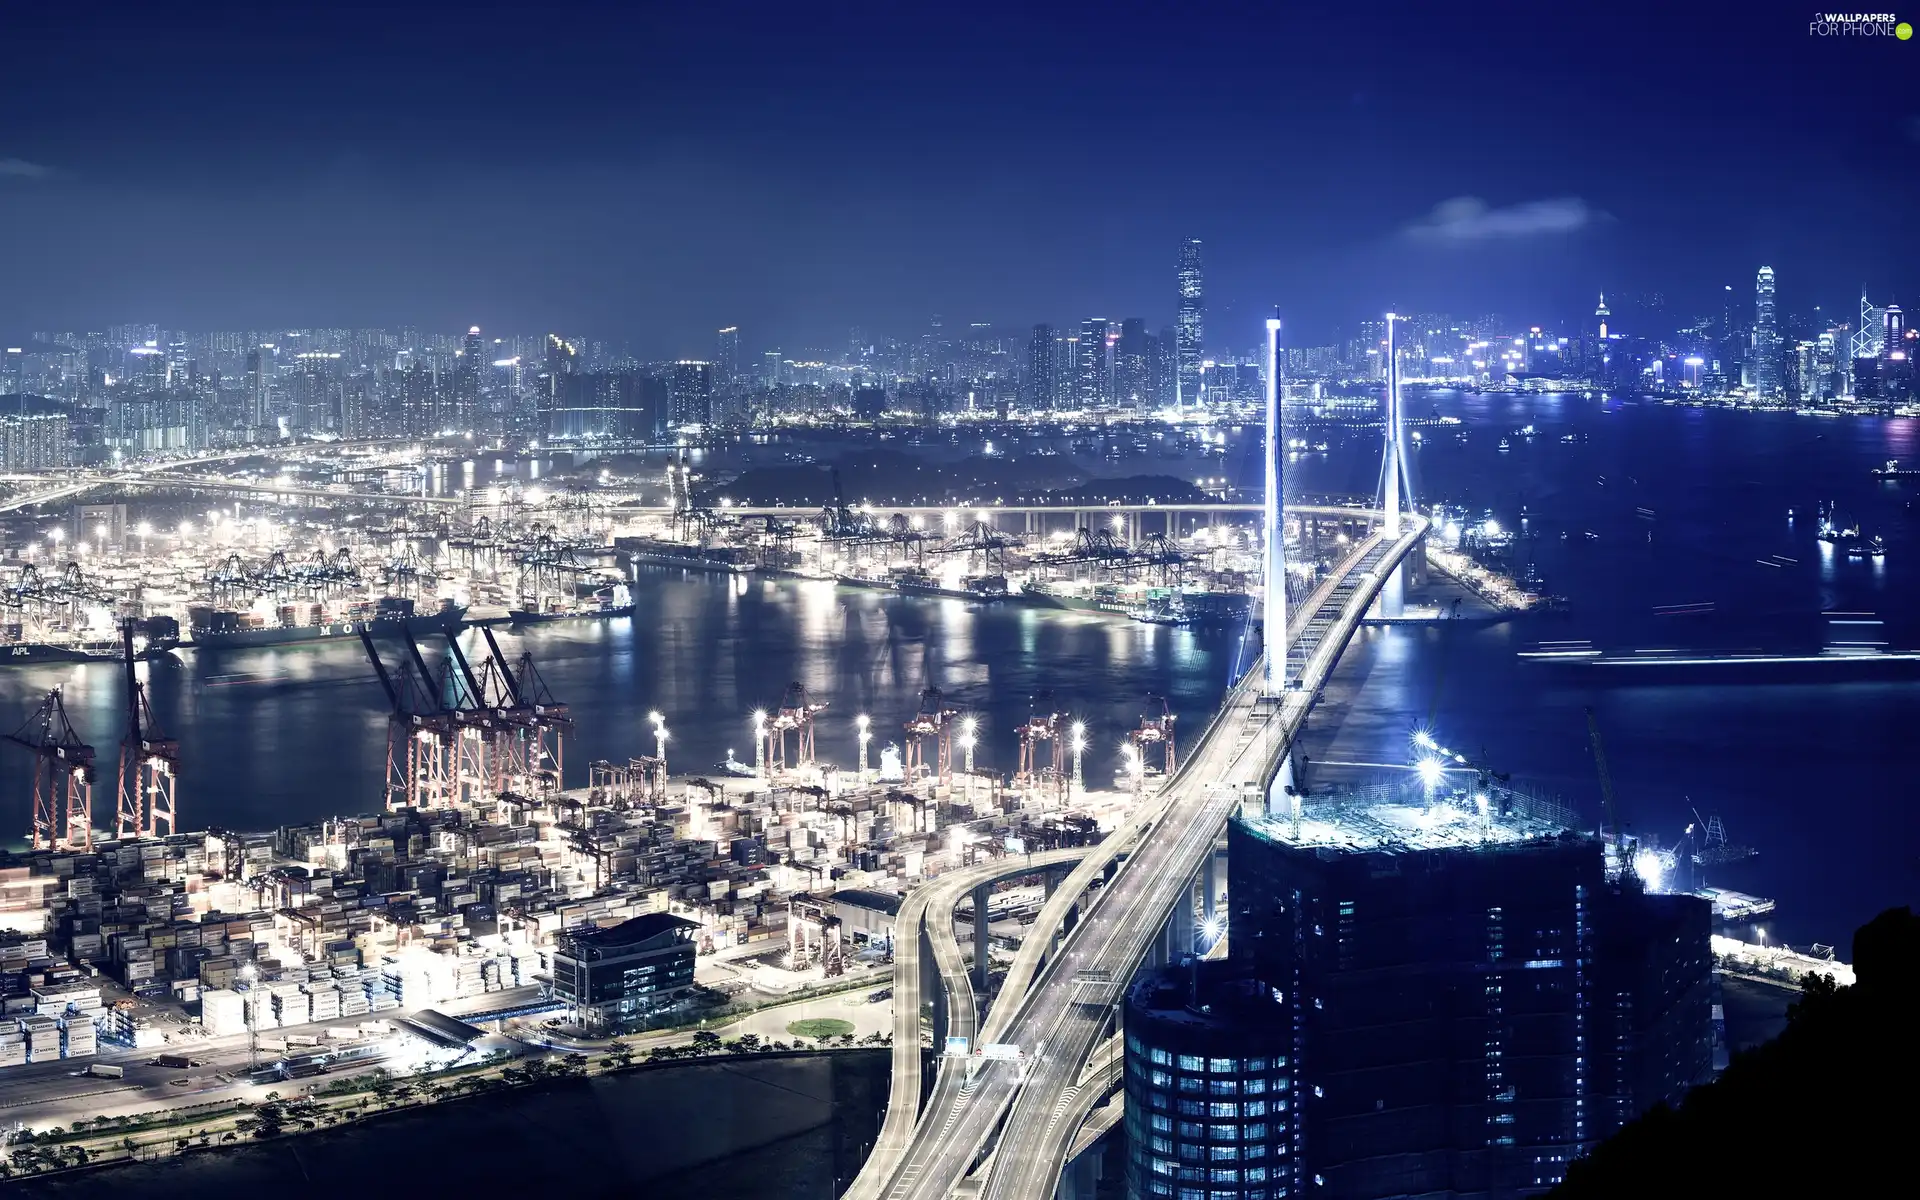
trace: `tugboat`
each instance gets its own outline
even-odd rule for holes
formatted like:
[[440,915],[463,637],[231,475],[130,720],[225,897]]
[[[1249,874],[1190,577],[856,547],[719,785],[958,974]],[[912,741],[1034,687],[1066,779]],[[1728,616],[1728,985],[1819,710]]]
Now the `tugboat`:
[[1498,450],[1501,452],[1509,452],[1511,448],[1509,439],[1503,437],[1498,444]]

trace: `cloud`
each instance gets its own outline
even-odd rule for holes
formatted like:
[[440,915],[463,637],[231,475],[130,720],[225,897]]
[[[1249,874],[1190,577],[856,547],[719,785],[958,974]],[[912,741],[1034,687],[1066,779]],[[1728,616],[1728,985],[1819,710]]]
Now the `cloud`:
[[1440,202],[1428,215],[1404,227],[1403,233],[1413,239],[1435,242],[1465,242],[1573,233],[1601,222],[1606,216],[1579,198],[1560,198],[1532,201],[1496,209],[1480,198],[1464,196]]
[[16,158],[0,158],[0,178],[17,178],[37,181],[49,179],[58,173],[54,168]]

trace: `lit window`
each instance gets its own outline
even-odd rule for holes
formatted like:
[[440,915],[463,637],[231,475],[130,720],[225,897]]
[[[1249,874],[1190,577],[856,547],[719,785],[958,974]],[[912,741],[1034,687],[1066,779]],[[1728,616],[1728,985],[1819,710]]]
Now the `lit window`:
[[1171,1085],[1172,1077],[1168,1072],[1160,1070],[1153,1070],[1150,1074],[1150,1083],[1157,1088],[1164,1088]]
[[1178,1081],[1178,1091],[1197,1093],[1205,1090],[1206,1082],[1202,1077],[1181,1076]]
[[1243,1089],[1245,1094],[1252,1095],[1264,1094],[1268,1089],[1268,1083],[1266,1079],[1257,1077],[1245,1080]]
[[1210,1179],[1212,1183],[1239,1183],[1239,1172],[1237,1168],[1211,1168]]
[[1209,1072],[1216,1074],[1229,1074],[1238,1070],[1236,1060],[1229,1058],[1214,1057],[1209,1059],[1208,1068]]
[[1264,1058],[1250,1058],[1247,1063],[1247,1070],[1254,1072],[1258,1072],[1267,1070],[1269,1065],[1268,1059]]
[[1150,1053],[1150,1060],[1153,1064],[1164,1066],[1171,1065],[1171,1055],[1166,1049],[1155,1048]]
[[1239,1126],[1230,1124],[1217,1124],[1210,1126],[1209,1135],[1213,1141],[1230,1142],[1236,1140]]
[[1267,1137],[1268,1127],[1266,1123],[1261,1122],[1250,1124],[1244,1127],[1244,1136],[1249,1140],[1263,1140]]
[[1150,1123],[1152,1129],[1157,1132],[1172,1132],[1172,1123],[1170,1117],[1160,1114],[1153,1114]]
[[1216,1145],[1209,1148],[1209,1155],[1211,1160],[1215,1162],[1228,1162],[1237,1161],[1239,1156],[1239,1147],[1232,1145]]
[[1209,1115],[1215,1118],[1231,1118],[1240,1116],[1239,1106],[1236,1102],[1224,1101],[1215,1101],[1209,1103]]
[[1200,1056],[1183,1054],[1178,1057],[1178,1065],[1182,1070],[1199,1072],[1205,1070],[1204,1059]]
[[1243,1170],[1243,1180],[1248,1183],[1258,1183],[1265,1182],[1267,1178],[1267,1171],[1265,1167],[1254,1167]]
[[1215,1095],[1237,1095],[1239,1091],[1239,1081],[1231,1079],[1215,1079],[1208,1081],[1209,1091]]
[[1268,1107],[1266,1101],[1247,1101],[1243,1106],[1243,1114],[1248,1117],[1260,1117],[1267,1115]]

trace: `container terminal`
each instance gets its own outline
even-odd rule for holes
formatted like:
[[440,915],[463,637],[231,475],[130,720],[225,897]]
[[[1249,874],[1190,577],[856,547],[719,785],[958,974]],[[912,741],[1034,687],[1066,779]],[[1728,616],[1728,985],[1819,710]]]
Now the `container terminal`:
[[[974,767],[975,721],[928,690],[913,713],[843,718],[858,766],[839,768],[816,751],[829,702],[794,684],[753,717],[754,761],[712,770],[670,768],[667,718],[653,718],[651,755],[585,764],[586,787],[562,786],[569,708],[549,693],[530,655],[508,661],[487,629],[484,655],[466,656],[452,637],[358,635],[391,700],[385,810],[261,832],[182,829],[193,791],[178,775],[178,744],[154,724],[139,682],[131,621],[122,626],[122,653],[133,682],[117,764],[83,740],[54,691],[10,740],[32,757],[32,845],[0,857],[0,1069],[106,1056],[112,1065],[201,1052],[246,1037],[251,1060],[263,1033],[279,1039],[276,1070],[371,1068],[386,1051],[300,1055],[296,1037],[373,1046],[386,1020],[449,1047],[476,1039],[433,1026],[447,1014],[546,1014],[579,1036],[695,1022],[743,993],[771,999],[863,980],[887,982],[892,914],[912,883],[980,860],[1097,840],[1175,765],[1174,718],[1160,702],[1147,703],[1109,785],[1088,786],[1087,731],[1061,714],[1035,712],[1019,731],[1020,769],[1011,779]],[[1017,939],[1021,890],[1010,889],[987,914],[997,938]],[[623,982],[607,990],[602,963],[619,967]],[[663,967],[634,984],[636,959]]]
[[[361,625],[422,635],[462,625],[604,619],[629,615],[635,573],[662,567],[817,580],[908,594],[1078,610],[1166,625],[1257,624],[1260,548],[1251,506],[1234,504],[911,507],[889,510],[837,499],[819,509],[749,508],[710,495],[683,462],[628,479],[602,474],[555,491],[514,481],[428,497],[418,492],[432,460],[390,452],[315,457],[265,477],[253,472],[126,479],[100,502],[12,505],[0,520],[0,664],[118,658],[120,623],[133,618],[142,654],[352,637]],[[1308,592],[1364,524],[1363,503],[1338,501],[1288,514],[1288,590]],[[1541,599],[1460,550],[1441,550],[1434,566],[1465,586],[1480,617],[1522,611]],[[1427,577],[1424,555],[1415,565],[1416,581]],[[51,506],[57,517],[21,515]]]

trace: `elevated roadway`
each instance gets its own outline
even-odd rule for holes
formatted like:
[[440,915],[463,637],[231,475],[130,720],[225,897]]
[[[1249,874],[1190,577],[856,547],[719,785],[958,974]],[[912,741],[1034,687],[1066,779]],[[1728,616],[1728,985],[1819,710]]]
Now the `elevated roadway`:
[[[1021,1045],[1024,1061],[980,1063],[945,1112],[930,1106],[895,1163],[880,1160],[848,1193],[882,1195],[891,1200],[948,1196],[990,1150],[984,1192],[990,1197],[1050,1197],[1080,1128],[1077,1099],[1087,1088],[1089,1062],[1112,1025],[1121,992],[1183,898],[1229,816],[1248,796],[1263,797],[1320,690],[1388,575],[1427,531],[1417,518],[1392,542],[1375,533],[1362,540],[1290,620],[1289,676],[1299,684],[1276,699],[1259,695],[1260,666],[1235,686],[1183,766],[1149,811],[1087,855],[1051,900],[1019,955],[979,1040]],[[1050,916],[1062,925],[1086,888],[1129,841],[1138,843],[1057,953],[1047,954],[1052,938],[1039,934]]]
[[173,472],[247,459],[295,454],[315,454],[393,446],[391,442],[351,441],[252,447],[214,452],[167,461],[144,464],[122,470],[76,472],[43,490],[0,501],[0,514],[78,496],[104,487],[145,484],[179,486],[183,481],[172,476]]

